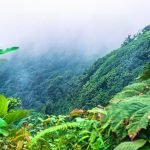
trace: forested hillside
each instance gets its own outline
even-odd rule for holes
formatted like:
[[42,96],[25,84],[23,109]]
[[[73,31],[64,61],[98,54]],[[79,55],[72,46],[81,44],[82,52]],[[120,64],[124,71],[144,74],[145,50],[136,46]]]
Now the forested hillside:
[[[43,112],[48,113],[55,112],[53,107],[55,107],[54,102],[57,101],[57,103],[63,103],[65,108],[65,103],[67,103],[66,99],[70,99],[72,98],[70,94],[72,89],[74,88],[73,84],[79,75],[81,75],[85,69],[90,65],[93,60],[87,59],[82,55],[75,52],[55,52],[51,53],[51,52],[41,55],[33,57],[27,55],[19,50],[21,54],[16,53],[16,55],[6,61],[1,62],[0,73],[0,93],[9,96],[22,99],[22,104],[24,108],[34,108]],[[5,56],[2,57],[5,58]]]
[[[136,35],[127,37],[119,49],[113,51],[102,58],[100,58],[92,65],[91,65],[93,60],[90,58],[86,58],[82,55],[78,53],[59,52],[53,53],[48,53],[34,57],[28,56],[23,56],[17,55],[13,57],[9,60],[1,63],[0,74],[1,83],[0,81],[0,93],[4,95],[22,99],[22,104],[24,108],[33,108],[44,113],[48,113],[49,114],[53,113],[58,114],[62,113],[64,114],[68,112],[77,107],[80,108],[85,108],[87,109],[101,105],[105,106],[114,95],[122,90],[126,86],[131,83],[135,81],[139,74],[141,74],[146,63],[150,62],[150,27],[148,26]],[[92,67],[88,68],[90,64]]]
[[126,86],[130,83],[134,82],[136,78],[143,70],[144,65],[149,62],[150,62],[150,26],[146,26],[142,31],[136,35],[132,36],[134,37],[128,36],[127,38],[124,42],[119,49],[113,51],[109,54],[104,57],[97,60],[79,79],[77,83],[78,87],[76,92],[77,94],[75,99],[75,103],[78,107],[89,108],[96,105],[101,104],[99,105],[104,105],[108,104],[108,102],[116,93],[120,91]]

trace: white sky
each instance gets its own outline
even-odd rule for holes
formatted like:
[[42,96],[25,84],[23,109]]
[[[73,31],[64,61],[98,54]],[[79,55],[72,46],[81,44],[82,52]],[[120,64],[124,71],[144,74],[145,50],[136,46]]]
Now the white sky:
[[83,50],[85,52],[94,53],[98,51],[104,53],[113,49],[118,47],[128,34],[133,34],[137,32],[145,26],[150,24],[150,0],[0,0],[0,48],[8,47],[14,45],[19,46],[24,48],[28,47],[28,50],[33,51],[37,51],[41,49],[51,49],[51,47],[61,47],[71,49],[71,48]]

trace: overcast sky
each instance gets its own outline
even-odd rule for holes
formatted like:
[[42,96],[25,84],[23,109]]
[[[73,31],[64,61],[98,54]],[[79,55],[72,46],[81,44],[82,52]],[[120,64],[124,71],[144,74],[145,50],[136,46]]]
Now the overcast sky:
[[53,49],[60,49],[79,50],[82,52],[93,54],[98,52],[103,54],[116,48],[120,46],[120,45],[128,34],[133,34],[137,32],[145,26],[150,24],[150,0],[0,0],[0,48],[10,47],[14,45],[35,53],[40,50],[41,51],[45,51]]

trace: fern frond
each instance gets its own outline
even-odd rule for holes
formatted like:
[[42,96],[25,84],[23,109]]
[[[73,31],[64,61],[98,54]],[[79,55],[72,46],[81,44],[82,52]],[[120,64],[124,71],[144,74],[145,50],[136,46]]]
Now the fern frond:
[[67,122],[67,123],[60,125],[52,127],[49,128],[42,131],[38,134],[30,141],[29,146],[30,147],[31,147],[37,144],[38,140],[46,136],[47,135],[52,133],[53,132],[60,130],[68,130],[66,129],[81,127],[81,123],[77,122]]

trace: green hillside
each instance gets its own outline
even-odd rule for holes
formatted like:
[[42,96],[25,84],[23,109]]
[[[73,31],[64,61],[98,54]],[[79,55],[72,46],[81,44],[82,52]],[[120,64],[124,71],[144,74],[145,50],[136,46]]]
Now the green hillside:
[[150,62],[150,27],[146,26],[141,32],[136,35],[127,37],[119,49],[113,51],[102,58],[99,58],[89,69],[88,67],[94,61],[89,58],[85,59],[84,56],[77,53],[69,53],[65,52],[49,53],[35,57],[30,56],[28,57],[21,55],[17,55],[13,57],[9,61],[1,62],[0,75],[1,82],[0,83],[0,93],[1,93],[9,97],[11,96],[22,99],[22,108],[33,108],[44,113],[65,114],[77,107],[87,109],[101,105],[105,106],[114,95],[122,90],[126,86],[131,83],[135,81],[139,74],[141,74],[146,63]]
[[[68,103],[66,99],[71,99],[71,92],[74,87],[73,83],[93,61],[89,59],[85,59],[83,55],[71,52],[49,52],[45,54],[34,57],[24,55],[20,48],[20,54],[16,53],[16,55],[4,62],[1,62],[0,73],[0,93],[10,97],[11,96],[16,98],[20,98],[22,101],[22,108],[33,108],[39,111],[46,113],[52,113],[63,112],[66,108],[64,103]],[[57,106],[60,108],[58,112]],[[4,54],[2,58],[5,58]],[[55,101],[58,104],[54,104]],[[64,107],[61,107],[63,103]]]
[[79,107],[82,107],[87,108],[95,106],[99,104],[104,105],[108,104],[108,102],[116,93],[120,91],[126,86],[131,83],[135,81],[135,79],[143,70],[144,65],[149,62],[150,62],[150,27],[148,26],[147,26],[139,33],[131,38],[131,35],[127,38],[119,49],[113,51],[109,54],[104,57],[97,60],[79,79],[77,83],[78,87],[76,93],[75,105]]

